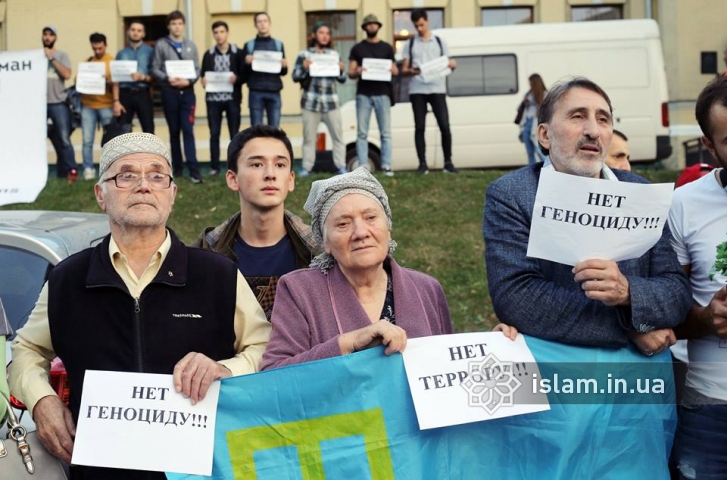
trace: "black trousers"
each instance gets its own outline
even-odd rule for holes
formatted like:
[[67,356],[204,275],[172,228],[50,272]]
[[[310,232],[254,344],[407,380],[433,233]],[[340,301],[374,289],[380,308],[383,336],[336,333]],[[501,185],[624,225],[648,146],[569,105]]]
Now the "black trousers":
[[418,158],[420,165],[426,165],[426,157],[425,132],[427,108],[427,104],[431,105],[432,110],[441,133],[441,140],[445,163],[452,163],[452,137],[449,124],[448,110],[446,100],[446,94],[410,94],[410,100],[413,110],[415,126],[415,144]]
[[152,98],[149,88],[119,88],[119,101],[126,111],[121,115],[120,119],[122,123],[131,124],[135,113],[138,116],[143,132],[154,134],[154,118]]

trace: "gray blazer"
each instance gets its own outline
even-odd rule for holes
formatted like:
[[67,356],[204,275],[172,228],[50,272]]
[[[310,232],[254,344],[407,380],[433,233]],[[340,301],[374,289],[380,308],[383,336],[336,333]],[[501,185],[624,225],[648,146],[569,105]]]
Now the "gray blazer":
[[[622,347],[628,344],[627,330],[633,330],[642,332],[676,326],[684,320],[692,303],[688,282],[670,245],[671,235],[667,225],[657,244],[639,259],[618,262],[619,269],[628,280],[631,299],[631,307],[610,307],[599,301],[588,299],[578,283],[574,281],[570,266],[528,257],[526,253],[538,180],[543,164],[539,163],[505,175],[489,185],[486,195],[483,225],[487,274],[492,302],[499,321],[516,327],[522,333],[549,340],[570,344],[609,347]],[[649,183],[644,179],[632,173],[613,170],[619,180],[636,183]]]

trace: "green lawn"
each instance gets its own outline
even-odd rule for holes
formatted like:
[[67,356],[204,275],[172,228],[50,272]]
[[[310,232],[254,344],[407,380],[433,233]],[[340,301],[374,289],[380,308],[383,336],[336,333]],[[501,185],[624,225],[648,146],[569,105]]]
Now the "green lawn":
[[[488,294],[483,255],[484,250],[481,229],[485,189],[489,183],[502,175],[503,171],[464,171],[456,176],[437,173],[421,176],[411,173],[401,173],[392,178],[380,177],[381,181],[389,196],[393,214],[393,238],[400,244],[394,256],[400,264],[428,273],[440,281],[447,295],[455,330],[461,332],[489,329],[496,321]],[[227,189],[223,177],[205,177],[205,184],[195,185],[185,179],[179,180],[179,193],[169,225],[187,243],[192,242],[204,227],[219,224],[239,207],[236,195]],[[4,209],[37,209],[99,212],[93,193],[92,182],[79,181],[69,186],[64,180],[51,178],[36,202],[0,207]],[[322,176],[296,180],[296,189],[288,198],[287,205],[290,210],[308,218],[302,207],[309,191],[311,182]],[[649,169],[636,172],[655,182],[674,181],[679,173],[665,170]]]

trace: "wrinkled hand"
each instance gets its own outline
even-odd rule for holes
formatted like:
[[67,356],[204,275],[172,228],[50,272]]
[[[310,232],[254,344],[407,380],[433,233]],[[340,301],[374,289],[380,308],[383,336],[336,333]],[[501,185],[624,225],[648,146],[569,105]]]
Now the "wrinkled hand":
[[644,333],[633,331],[628,332],[629,337],[631,340],[644,355],[649,356],[660,353],[676,343],[676,336],[672,329],[667,328]]
[[200,353],[194,352],[190,352],[181,360],[175,366],[173,372],[173,382],[176,392],[181,393],[186,397],[191,399],[192,406],[203,399],[213,381],[231,376],[231,372],[228,368],[221,364]]
[[499,331],[503,333],[506,337],[512,341],[516,339],[518,333],[517,329],[513,326],[507,325],[502,323],[498,323],[492,330],[494,332]]
[[727,337],[727,286],[722,288],[717,292],[715,294],[707,307],[705,307],[705,313],[710,327],[716,336],[723,338]]
[[620,271],[616,263],[609,260],[591,259],[582,261],[575,265],[572,271],[575,275],[574,280],[580,284],[586,295],[590,299],[600,301],[609,306],[625,306],[630,305],[630,296],[628,280]]
[[406,333],[402,328],[392,324],[385,320],[381,320],[368,326],[349,332],[339,335],[338,343],[342,354],[344,355],[381,345],[386,345],[385,355],[390,355],[395,352],[403,352],[406,346],[407,338]]
[[70,411],[62,402],[58,396],[54,395],[48,395],[37,402],[33,410],[32,415],[36,425],[38,438],[46,449],[52,454],[67,463],[71,463],[76,428]]

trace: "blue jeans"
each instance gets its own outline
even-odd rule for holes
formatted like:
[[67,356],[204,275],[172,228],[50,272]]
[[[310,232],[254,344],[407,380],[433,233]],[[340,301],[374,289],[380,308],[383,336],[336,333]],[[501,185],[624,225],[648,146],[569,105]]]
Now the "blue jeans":
[[380,134],[381,142],[381,168],[391,168],[391,113],[390,115],[391,102],[390,97],[386,95],[369,96],[365,95],[356,95],[357,129],[356,151],[359,163],[359,165],[366,165],[368,158],[368,140],[367,140],[372,109],[374,110]]
[[533,165],[537,162],[544,162],[544,156],[537,141],[533,138],[532,133],[533,124],[536,118],[527,118],[521,132],[520,137],[525,146],[528,158],[529,165]]
[[681,479],[717,480],[727,478],[727,404],[709,404],[715,400],[704,396],[690,387],[685,387],[682,403],[678,408],[678,424],[672,458]]
[[96,128],[99,123],[102,127],[108,125],[113,117],[113,108],[105,108],[95,109],[84,106],[81,111],[82,129],[82,135],[83,139],[82,150],[83,168],[94,168],[93,155],[93,146]]
[[250,113],[251,125],[258,125],[263,123],[263,116],[264,110],[267,114],[268,125],[278,127],[280,122],[281,110],[281,99],[280,92],[270,92],[264,91],[250,90],[248,102]]
[[208,121],[210,132],[210,168],[214,170],[220,170],[220,137],[222,122],[222,115],[225,111],[229,133],[230,140],[238,133],[241,121],[241,112],[240,105],[235,99],[227,101],[207,101]]
[[65,178],[71,170],[78,168],[75,159],[75,153],[70,139],[71,129],[71,113],[69,107],[64,103],[47,104],[47,118],[51,120],[52,124],[48,130],[48,136],[52,143],[56,152],[57,158],[56,169],[58,178]]
[[192,88],[179,89],[171,87],[162,87],[161,93],[165,117],[169,129],[172,160],[174,176],[181,176],[184,164],[182,157],[180,138],[180,131],[183,135],[184,143],[184,155],[186,159],[189,174],[198,173],[198,164],[196,154],[196,147],[194,135],[194,123],[196,104],[196,98]]

